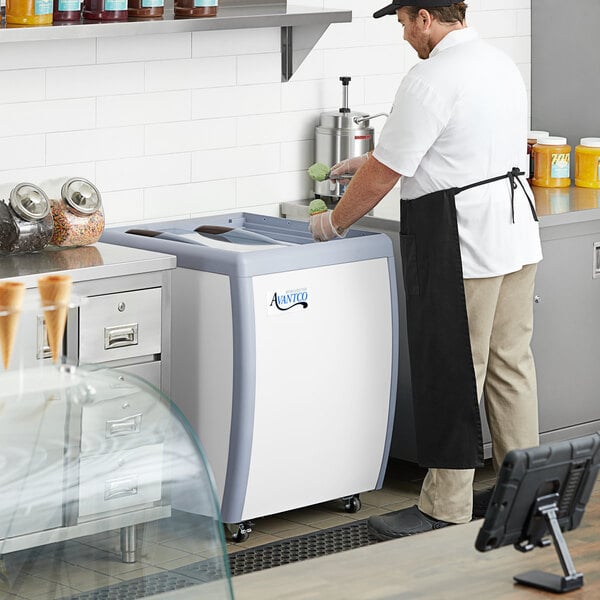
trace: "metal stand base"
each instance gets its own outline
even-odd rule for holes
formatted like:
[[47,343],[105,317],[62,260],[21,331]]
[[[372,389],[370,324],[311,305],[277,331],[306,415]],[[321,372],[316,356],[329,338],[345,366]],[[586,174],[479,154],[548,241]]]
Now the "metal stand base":
[[120,544],[122,559],[123,563],[136,563],[136,525],[129,525],[131,526],[122,527],[120,531]]
[[513,579],[518,583],[557,593],[562,593],[581,588],[583,585],[583,574],[577,573],[566,577],[540,571],[533,570],[516,576]]
[[581,588],[584,583],[583,574],[576,572],[574,565],[558,522],[558,494],[554,493],[538,498],[535,505],[534,514],[544,518],[532,533],[532,542],[525,545],[515,545],[516,549],[526,553],[536,546],[547,546],[550,542],[546,539],[542,539],[543,531],[546,527],[550,532],[560,562],[564,572],[564,576],[534,570],[514,576],[514,580],[518,583],[557,593],[562,593]]

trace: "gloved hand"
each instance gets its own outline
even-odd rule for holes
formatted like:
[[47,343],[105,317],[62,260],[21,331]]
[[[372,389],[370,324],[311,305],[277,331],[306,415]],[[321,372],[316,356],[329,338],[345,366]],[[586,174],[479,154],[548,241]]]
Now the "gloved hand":
[[331,209],[326,211],[311,215],[309,219],[309,230],[312,234],[314,240],[318,242],[331,240],[337,237],[341,238],[345,237],[347,230],[339,230],[335,228],[332,222],[332,213]]
[[369,156],[368,152],[363,155],[346,159],[337,163],[330,168],[329,179],[332,180],[338,180],[343,184],[347,184],[349,181],[349,177],[343,178],[342,175],[353,175],[367,160]]

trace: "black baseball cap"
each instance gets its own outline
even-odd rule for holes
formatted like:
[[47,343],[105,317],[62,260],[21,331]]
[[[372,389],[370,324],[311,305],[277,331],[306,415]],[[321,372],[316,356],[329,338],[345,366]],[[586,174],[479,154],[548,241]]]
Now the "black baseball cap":
[[373,15],[374,18],[379,18],[383,16],[396,14],[398,9],[404,6],[412,6],[422,8],[446,7],[464,1],[462,0],[395,0],[394,2],[377,11]]

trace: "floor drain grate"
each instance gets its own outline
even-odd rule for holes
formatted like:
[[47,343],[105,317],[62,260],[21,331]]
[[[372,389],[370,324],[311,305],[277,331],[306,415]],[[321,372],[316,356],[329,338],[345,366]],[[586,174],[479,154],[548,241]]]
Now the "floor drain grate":
[[166,592],[198,585],[225,578],[224,568],[222,560],[205,560],[194,564],[194,571],[192,575],[183,574],[180,570],[167,571],[112,585],[79,594],[75,596],[70,596],[68,600],[133,600],[147,597]]
[[[233,553],[229,555],[231,575],[236,576],[321,556],[340,552],[378,543],[368,532],[366,519],[267,544]],[[71,597],[71,600],[132,600],[196,585],[224,578],[222,561],[204,560],[175,570],[155,574],[98,589]]]
[[373,544],[379,541],[371,536],[368,532],[366,519],[352,523],[319,531],[230,554],[229,558],[232,577],[290,563],[353,549]]

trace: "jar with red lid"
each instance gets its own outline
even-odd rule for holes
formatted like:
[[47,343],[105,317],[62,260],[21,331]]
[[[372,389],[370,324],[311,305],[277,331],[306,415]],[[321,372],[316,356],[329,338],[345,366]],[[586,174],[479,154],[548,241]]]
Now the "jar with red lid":
[[80,178],[71,178],[64,183],[61,188],[61,199],[50,199],[52,216],[54,223],[54,233],[49,244],[54,246],[63,247],[83,246],[97,242],[104,230],[105,220],[100,194],[96,187],[86,179]]
[[571,183],[570,174],[570,156],[571,148],[567,143],[566,137],[550,136],[548,137],[540,138],[533,147],[532,151],[534,155],[534,172],[531,184],[535,186],[544,187],[569,187]]
[[191,18],[206,17],[213,17],[217,15],[218,5],[218,0],[176,0],[174,7],[174,15],[177,17]]

